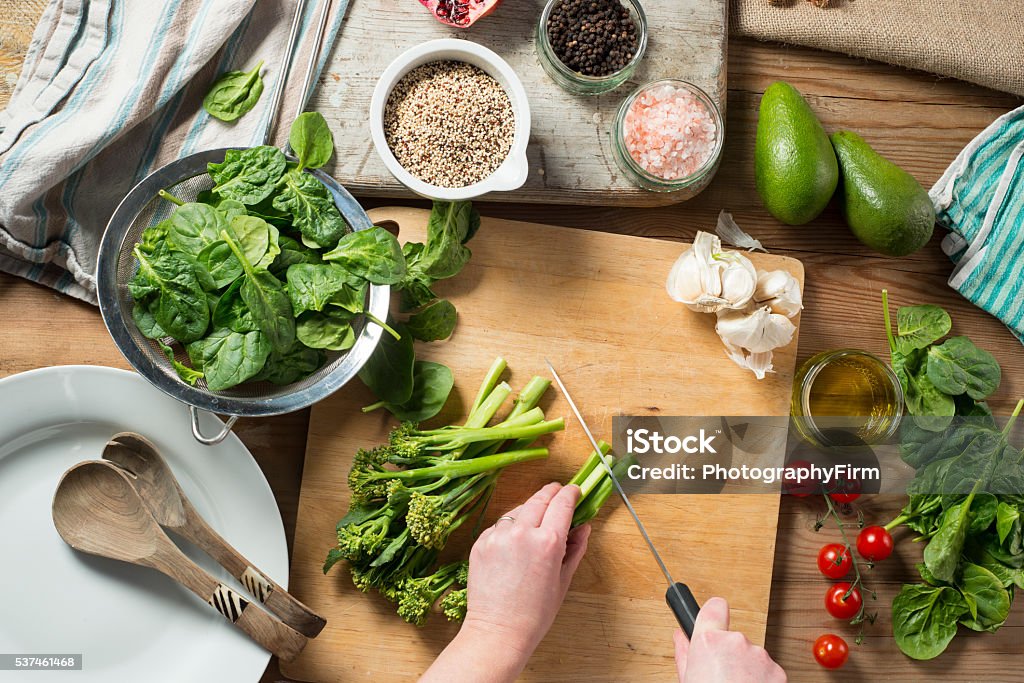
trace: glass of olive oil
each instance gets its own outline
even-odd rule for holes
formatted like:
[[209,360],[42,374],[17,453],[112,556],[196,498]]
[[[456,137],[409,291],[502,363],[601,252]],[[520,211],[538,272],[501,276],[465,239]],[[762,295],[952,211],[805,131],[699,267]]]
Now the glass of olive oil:
[[889,365],[875,355],[855,349],[841,349],[819,353],[806,361],[796,374],[790,410],[798,430],[805,439],[819,446],[841,446],[858,441],[868,444],[879,443],[891,437],[898,427],[903,413],[904,397],[899,380]]

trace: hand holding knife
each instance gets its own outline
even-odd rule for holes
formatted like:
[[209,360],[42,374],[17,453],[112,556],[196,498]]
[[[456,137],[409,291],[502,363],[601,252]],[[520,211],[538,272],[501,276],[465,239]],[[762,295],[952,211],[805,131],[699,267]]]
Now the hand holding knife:
[[[606,470],[616,490],[633,519],[643,538],[666,579],[669,587],[666,593],[666,600],[673,612],[680,626],[689,639],[692,635],[693,629],[700,607],[686,583],[674,581],[668,569],[657,550],[610,466],[602,457],[598,459]],[[552,376],[581,426],[595,452],[601,453],[601,449],[560,377],[549,360],[545,359]]]

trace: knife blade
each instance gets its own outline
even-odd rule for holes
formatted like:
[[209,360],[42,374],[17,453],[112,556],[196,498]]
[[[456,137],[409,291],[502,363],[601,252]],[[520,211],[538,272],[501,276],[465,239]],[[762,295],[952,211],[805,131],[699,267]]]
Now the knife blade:
[[[611,467],[604,458],[598,458],[611,480],[614,487],[624,504],[668,583],[666,601],[687,638],[691,637],[700,606],[690,589],[685,583],[675,581],[659,553]],[[600,454],[601,450],[596,440],[562,380],[549,360],[544,359],[555,381],[595,451]]]

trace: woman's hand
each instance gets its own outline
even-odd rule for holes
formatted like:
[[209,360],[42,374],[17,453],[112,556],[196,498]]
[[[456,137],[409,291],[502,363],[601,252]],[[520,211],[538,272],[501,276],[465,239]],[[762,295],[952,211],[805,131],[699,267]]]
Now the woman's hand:
[[528,501],[509,512],[481,534],[471,550],[468,589],[467,616],[459,633],[420,680],[453,683],[464,681],[496,683],[515,680],[553,622],[568,590],[571,580],[586,550],[590,528],[587,524],[570,531],[572,516],[580,494],[579,488],[552,483],[537,492]]
[[787,679],[785,672],[770,657],[764,648],[753,645],[741,633],[729,631],[729,607],[724,599],[716,597],[710,599],[702,606],[695,623],[692,638],[688,640],[681,630],[675,632],[675,655],[680,683],[744,683],[748,681],[757,681],[765,683],[785,683]]
[[590,528],[587,524],[570,532],[571,519],[581,491],[577,486],[565,486],[552,482],[481,534],[471,550],[466,627],[500,635],[509,645],[529,657],[550,628],[564,599],[573,576],[587,547]]

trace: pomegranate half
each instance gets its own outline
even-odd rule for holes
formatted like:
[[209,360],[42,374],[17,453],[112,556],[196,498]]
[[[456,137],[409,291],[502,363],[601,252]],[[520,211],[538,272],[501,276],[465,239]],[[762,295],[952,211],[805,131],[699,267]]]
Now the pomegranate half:
[[467,28],[473,24],[479,19],[491,13],[502,0],[419,0],[421,4],[428,8],[437,20],[444,24],[461,28]]

